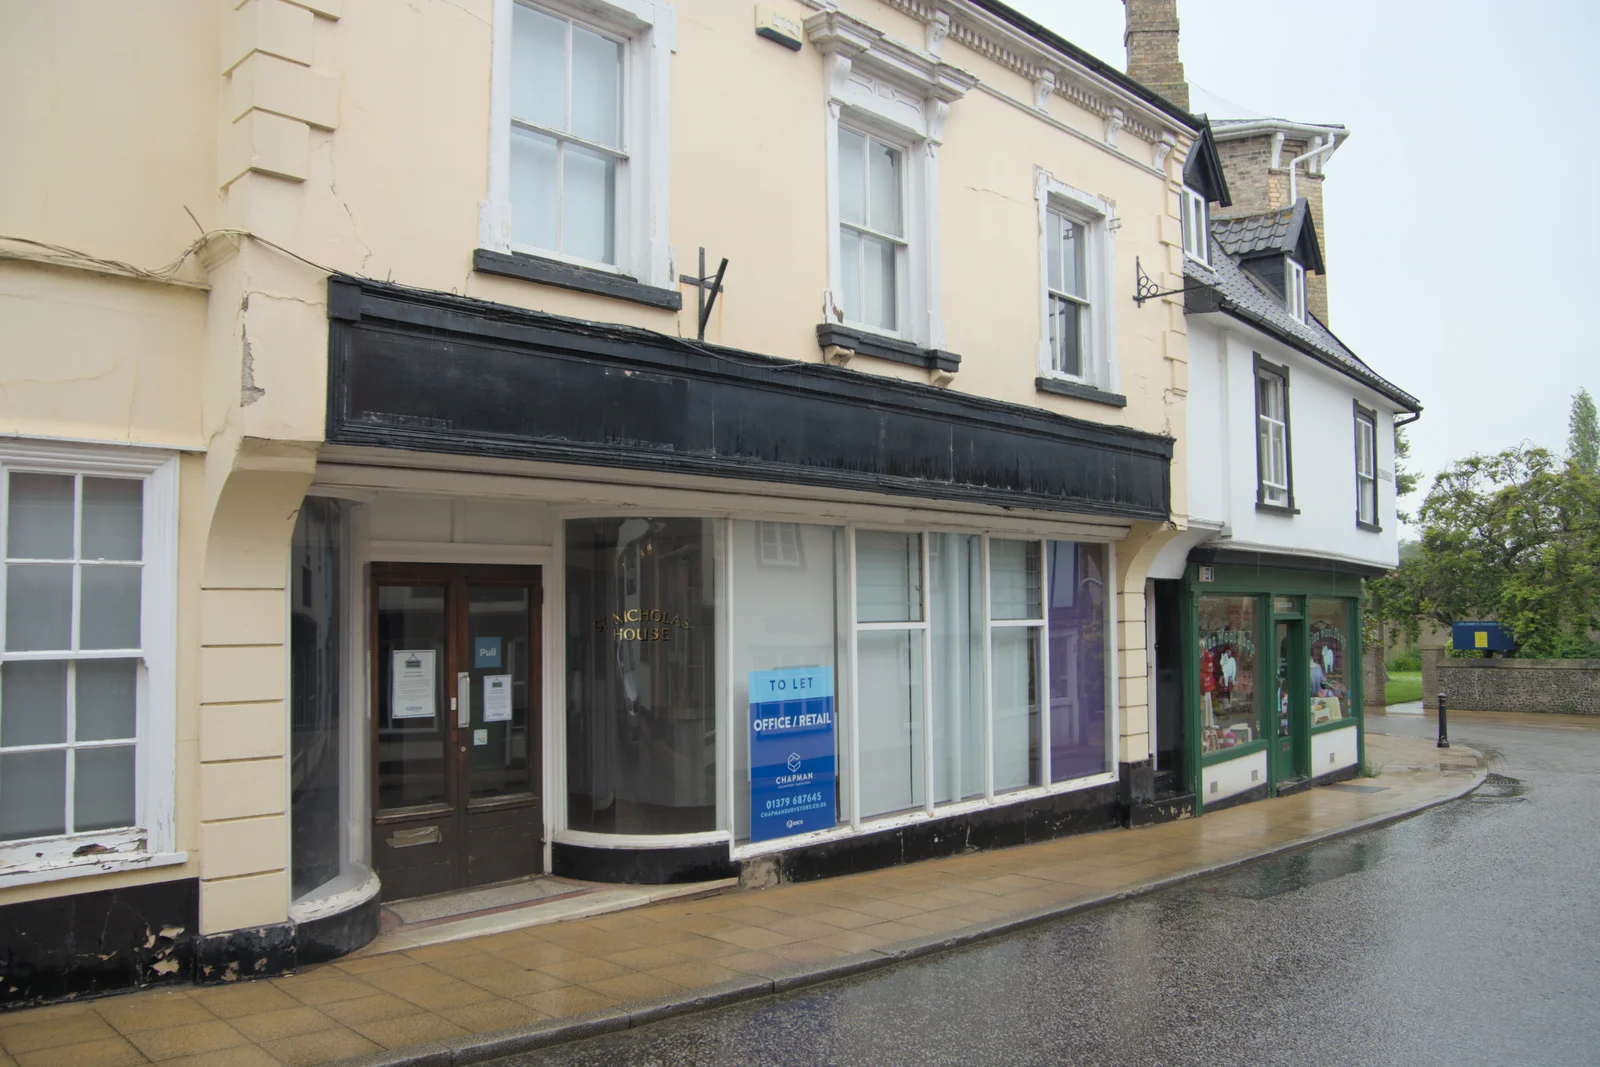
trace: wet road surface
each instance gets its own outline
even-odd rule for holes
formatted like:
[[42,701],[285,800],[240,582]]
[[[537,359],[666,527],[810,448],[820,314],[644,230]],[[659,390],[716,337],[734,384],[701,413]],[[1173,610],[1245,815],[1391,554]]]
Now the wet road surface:
[[[1600,1065],[1600,729],[1452,722],[1452,739],[1492,754],[1491,777],[1479,793],[1411,819],[968,948],[863,976],[499,1061],[511,1065],[628,1065],[1162,1064]],[[1433,720],[1392,716],[1373,723],[1379,731],[1433,737]]]

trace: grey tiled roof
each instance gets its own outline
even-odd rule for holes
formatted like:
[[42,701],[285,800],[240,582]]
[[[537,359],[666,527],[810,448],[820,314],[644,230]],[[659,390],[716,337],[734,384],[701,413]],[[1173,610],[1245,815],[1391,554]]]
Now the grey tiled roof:
[[1299,229],[1295,224],[1296,208],[1288,207],[1262,213],[1224,219],[1213,219],[1212,229],[1214,236],[1231,255],[1246,256],[1263,252],[1292,253]]
[[[1303,324],[1289,314],[1282,298],[1250,275],[1224,247],[1219,237],[1214,232],[1210,244],[1211,268],[1185,258],[1185,284],[1203,284],[1215,292],[1222,302],[1220,308],[1204,306],[1204,310],[1223,310],[1273,333],[1311,357],[1370,387],[1407,411],[1420,412],[1422,407],[1417,399],[1377,374],[1309,312]],[[1190,300],[1191,309],[1200,311],[1203,301]],[[1213,223],[1214,231],[1226,222]]]

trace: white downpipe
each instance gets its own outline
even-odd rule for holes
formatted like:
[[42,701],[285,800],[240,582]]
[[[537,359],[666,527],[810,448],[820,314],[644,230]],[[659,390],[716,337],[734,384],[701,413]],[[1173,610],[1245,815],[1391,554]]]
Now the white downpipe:
[[1330,135],[1327,142],[1291,160],[1288,166],[1290,180],[1289,195],[1289,205],[1291,209],[1297,201],[1296,166],[1319,155],[1330,152],[1337,147],[1338,141],[1336,136]]

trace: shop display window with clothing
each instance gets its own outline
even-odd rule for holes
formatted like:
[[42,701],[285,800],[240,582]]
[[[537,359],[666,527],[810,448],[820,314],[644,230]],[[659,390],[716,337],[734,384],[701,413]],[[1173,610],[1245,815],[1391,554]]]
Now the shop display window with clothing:
[[1199,807],[1293,791],[1301,785],[1355,775],[1363,747],[1360,681],[1359,619],[1361,583],[1359,576],[1260,566],[1189,564],[1183,587],[1183,612],[1186,635],[1185,678],[1186,730],[1190,739],[1193,786]]

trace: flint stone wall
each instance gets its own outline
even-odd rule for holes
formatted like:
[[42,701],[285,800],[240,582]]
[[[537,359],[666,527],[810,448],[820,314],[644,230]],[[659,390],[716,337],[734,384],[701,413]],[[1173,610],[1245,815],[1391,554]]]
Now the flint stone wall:
[[1426,649],[1422,653],[1425,708],[1436,709],[1438,692],[1446,692],[1450,709],[1539,713],[1600,715],[1600,660],[1449,659],[1442,650]]

